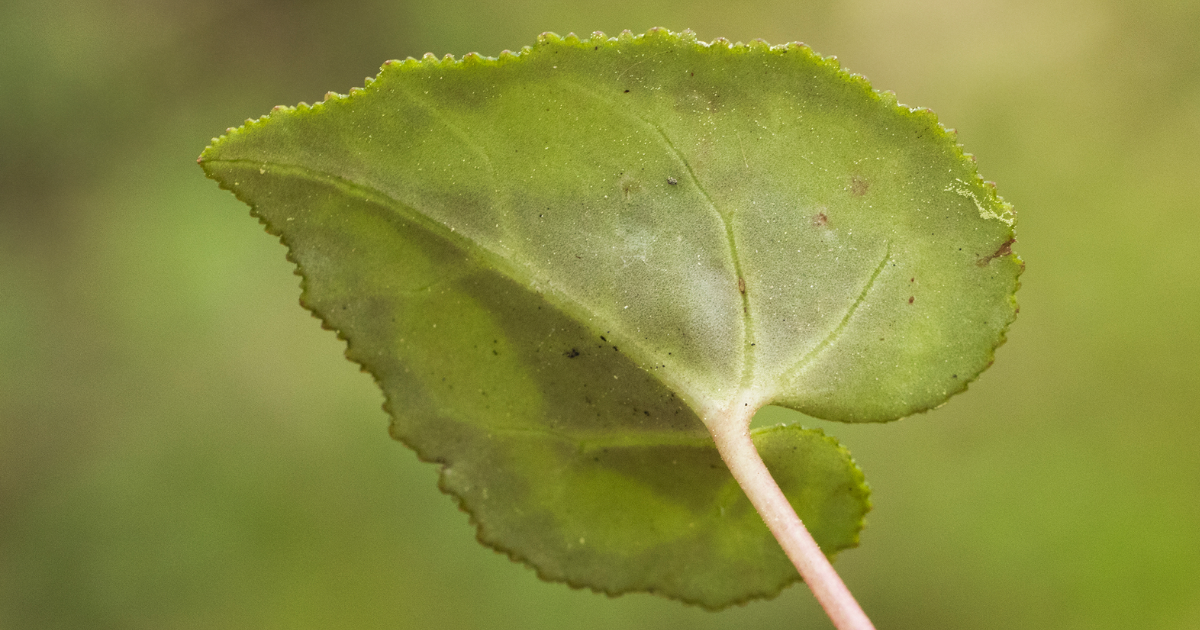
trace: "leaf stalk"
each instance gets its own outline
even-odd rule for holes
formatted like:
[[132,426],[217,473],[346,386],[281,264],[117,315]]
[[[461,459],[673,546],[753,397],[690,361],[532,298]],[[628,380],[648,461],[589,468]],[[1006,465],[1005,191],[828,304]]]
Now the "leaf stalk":
[[873,625],[811,535],[770,473],[753,443],[748,427],[755,407],[743,405],[743,410],[708,418],[706,423],[723,460],[822,607],[838,630],[875,630]]

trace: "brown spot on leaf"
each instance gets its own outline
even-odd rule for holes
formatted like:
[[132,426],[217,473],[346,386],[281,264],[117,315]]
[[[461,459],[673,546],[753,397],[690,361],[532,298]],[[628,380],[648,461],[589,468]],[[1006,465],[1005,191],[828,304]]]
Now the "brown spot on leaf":
[[821,211],[812,218],[812,224],[815,226],[826,226],[828,223],[828,217],[825,212]]
[[563,354],[568,358],[575,358],[581,355],[578,349],[573,348]]
[[911,304],[913,304],[915,299],[915,296],[910,296],[908,299],[908,303]]
[[1012,245],[1016,242],[1016,238],[1011,238],[1006,241],[993,253],[989,256],[980,258],[976,263],[981,267],[985,266],[993,260],[1000,257],[1006,256],[1012,253]]
[[746,288],[744,278],[740,277],[738,279],[738,289],[741,294],[745,294]]
[[623,195],[626,200],[630,199],[632,195],[642,191],[642,184],[634,177],[628,174],[623,174],[619,181]]
[[851,179],[850,189],[853,196],[860,197],[866,194],[869,188],[868,182],[864,179],[858,176],[853,176]]

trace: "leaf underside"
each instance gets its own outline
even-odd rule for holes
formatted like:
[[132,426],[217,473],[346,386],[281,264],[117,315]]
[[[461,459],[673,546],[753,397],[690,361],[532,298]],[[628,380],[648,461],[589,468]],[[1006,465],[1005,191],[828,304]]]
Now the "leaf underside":
[[[705,416],[736,401],[785,405],[815,416],[853,422],[890,420],[938,406],[986,368],[1012,317],[1020,262],[1011,252],[1013,215],[929,112],[908,110],[804,47],[733,46],[655,30],[641,37],[543,38],[516,56],[392,62],[364,88],[311,107],[282,108],[215,141],[200,158],[207,173],[237,195],[286,244],[304,279],[302,303],[348,341],[347,355],[372,373],[385,392],[394,436],[443,467],[441,487],[456,496],[478,525],[480,540],[534,566],[542,577],[612,593],[651,591],[714,608],[772,594],[799,577],[722,463],[704,425]],[[827,555],[855,545],[869,504],[861,473],[843,448],[818,432],[787,425],[755,432],[755,444],[796,510]]]

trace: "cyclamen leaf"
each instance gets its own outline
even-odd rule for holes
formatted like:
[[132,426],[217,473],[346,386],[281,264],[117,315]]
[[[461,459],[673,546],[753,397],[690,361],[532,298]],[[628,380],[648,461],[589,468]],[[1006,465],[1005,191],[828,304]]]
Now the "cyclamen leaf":
[[[1011,253],[1013,215],[930,112],[907,110],[803,46],[707,44],[656,29],[641,37],[543,38],[516,56],[392,62],[365,88],[311,107],[282,108],[217,140],[200,158],[206,172],[251,205],[270,232],[280,235],[304,278],[302,302],[349,342],[348,356],[373,374],[385,392],[394,435],[443,468],[441,483],[478,522],[480,540],[534,566],[543,577],[614,593],[649,590],[714,608],[774,593],[798,576],[724,466],[703,423],[723,408],[780,404],[823,418],[854,422],[890,420],[939,405],[985,369],[1015,314],[1014,292],[1022,263]],[[789,426],[755,432],[755,443],[789,500],[827,555],[855,545],[869,503],[861,474],[844,449],[820,433]]]

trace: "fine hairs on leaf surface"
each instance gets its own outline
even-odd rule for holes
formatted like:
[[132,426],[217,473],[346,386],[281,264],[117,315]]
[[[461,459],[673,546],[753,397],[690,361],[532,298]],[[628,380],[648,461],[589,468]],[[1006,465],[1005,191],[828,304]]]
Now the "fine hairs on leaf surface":
[[801,577],[742,489],[747,483],[726,440],[748,440],[826,557],[857,544],[869,502],[863,475],[844,448],[820,432],[789,425],[747,432],[754,411],[769,403],[844,422],[883,422],[931,409],[962,390],[988,366],[1017,310],[1014,298],[1022,263],[1012,252],[1014,214],[930,111],[910,109],[802,45],[708,43],[656,28],[644,35],[543,36],[521,52],[389,62],[365,87],[312,106],[282,107],[219,138],[199,158],[206,173],[236,195],[285,245],[303,280],[302,303],[348,342],[347,356],[372,374],[385,393],[392,435],[442,467],[440,484],[476,522],[480,541],[534,567],[541,577],[612,594],[646,590],[714,609],[776,594]]

